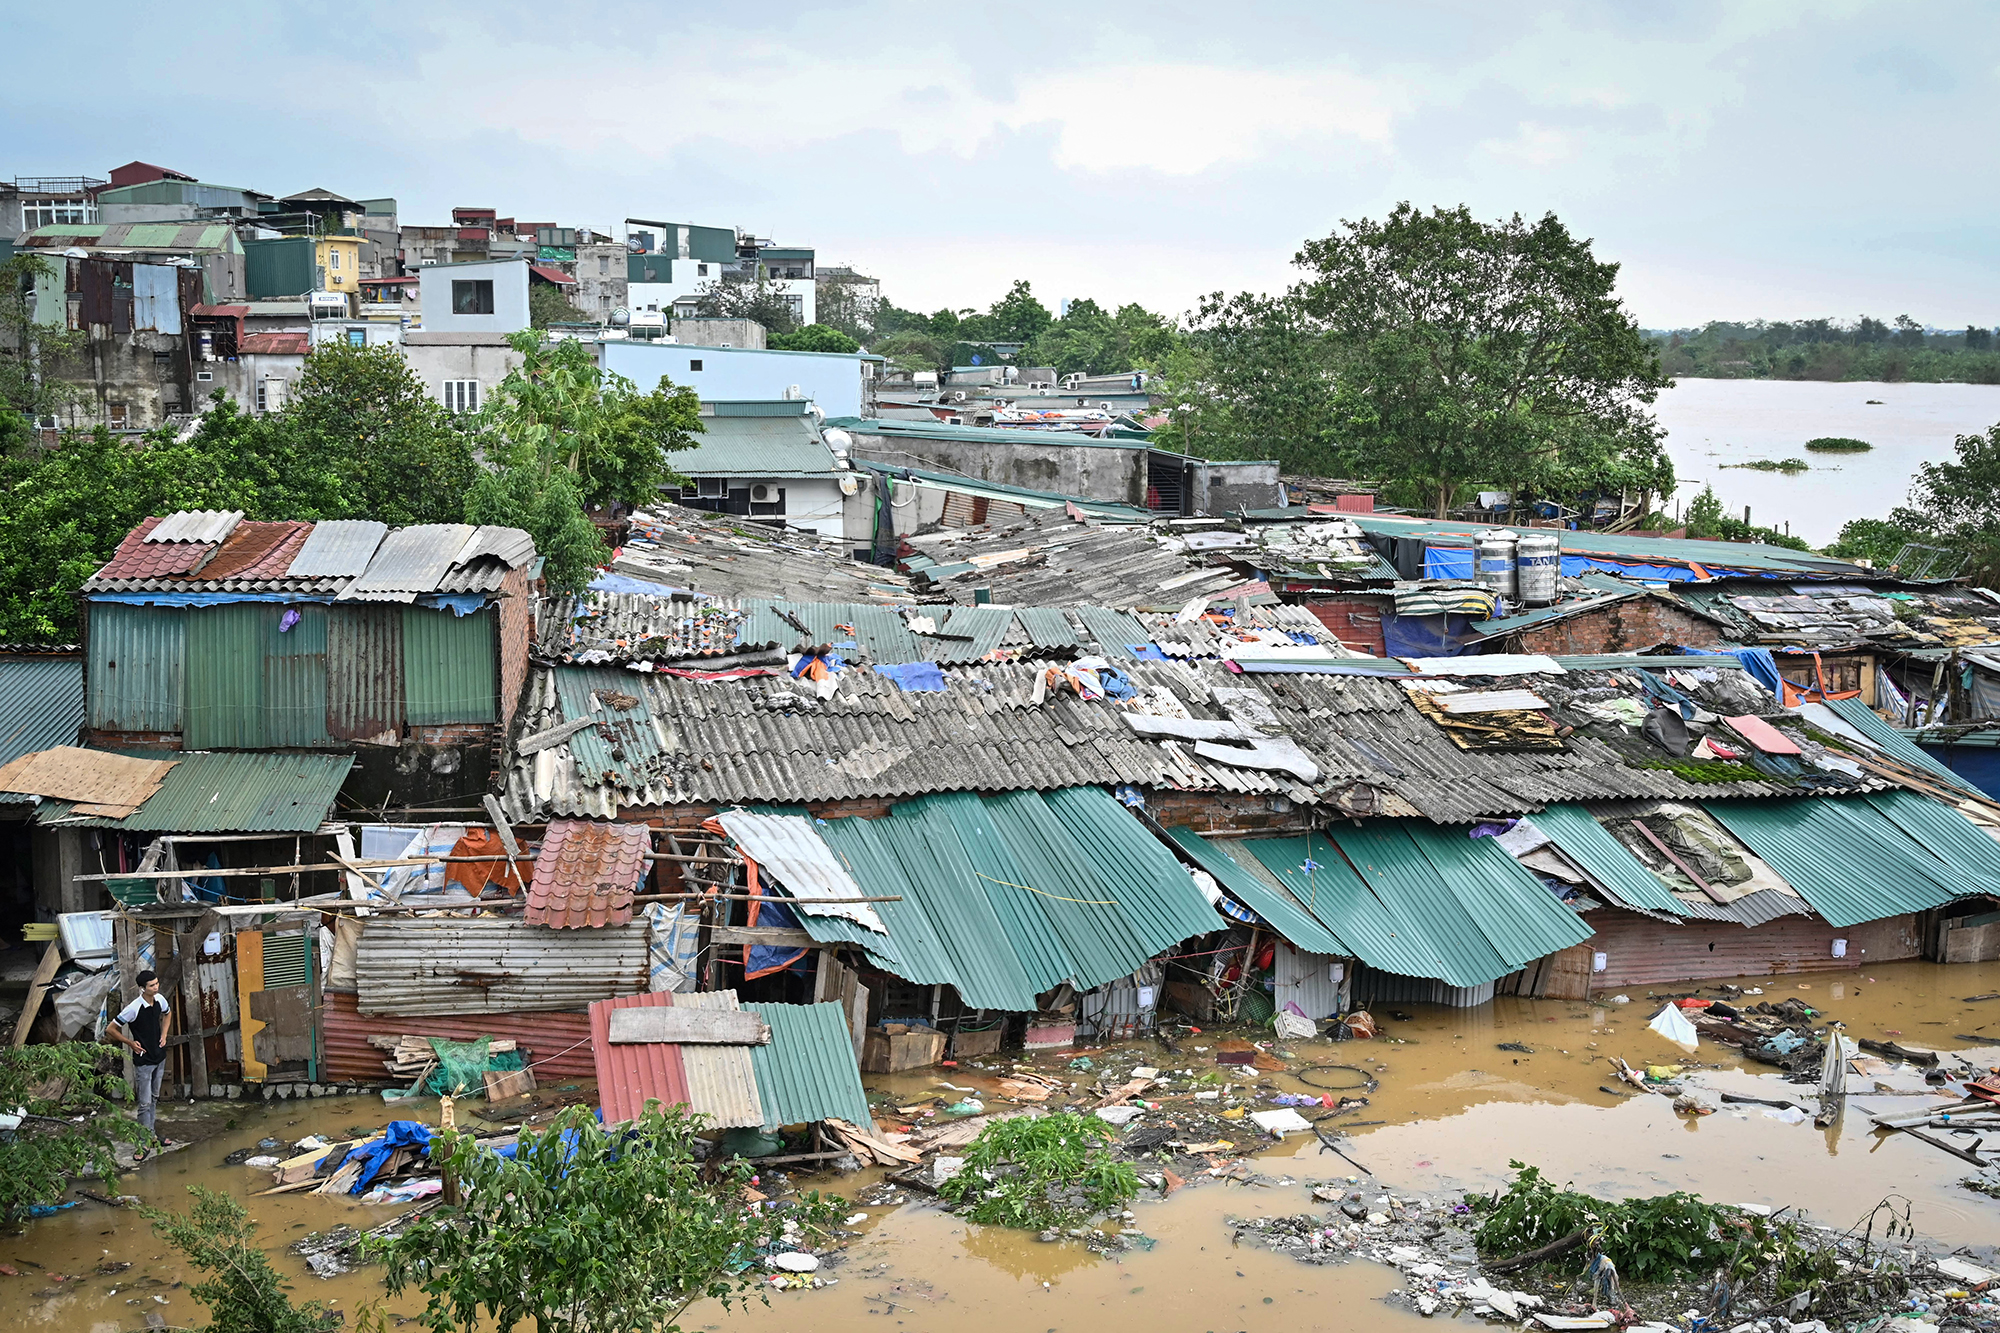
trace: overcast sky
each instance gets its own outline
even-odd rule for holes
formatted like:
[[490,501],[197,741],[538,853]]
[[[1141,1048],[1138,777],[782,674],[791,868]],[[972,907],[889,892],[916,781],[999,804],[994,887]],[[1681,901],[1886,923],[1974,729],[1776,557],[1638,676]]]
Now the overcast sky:
[[837,4],[517,6],[508,3],[142,6],[110,0],[82,16],[59,5],[9,5],[9,47],[34,58],[0,85],[0,175],[95,174],[134,158],[279,195],[319,185],[356,197],[395,196],[405,223],[445,221],[453,204],[609,229],[628,215],[737,226],[881,277],[886,295],[905,307],[985,306],[1021,276],[1053,307],[1066,296],[1184,311],[1206,290],[1283,287],[1300,241],[1396,204],[1468,205],[1482,217],[1553,212],[1623,267],[1622,290],[1641,323],[1660,328],[1719,318],[1910,315],[1938,326],[2000,322],[1994,123],[2000,119],[2000,10],[1989,4],[1784,3],[1424,4]]

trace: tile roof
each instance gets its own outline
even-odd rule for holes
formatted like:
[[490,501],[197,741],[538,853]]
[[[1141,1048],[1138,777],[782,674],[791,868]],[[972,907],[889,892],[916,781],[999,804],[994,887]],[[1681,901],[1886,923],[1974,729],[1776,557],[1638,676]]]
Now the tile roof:
[[651,867],[646,855],[651,849],[650,828],[643,824],[614,824],[561,820],[552,823],[536,855],[532,881],[528,889],[526,920],[554,928],[577,928],[624,924],[632,919],[634,892]]
[[240,355],[304,355],[310,352],[310,334],[303,332],[276,331],[248,333],[238,339],[237,350]]
[[203,581],[254,580],[285,577],[290,566],[313,528],[312,523],[289,521],[273,522],[246,522],[238,524],[199,571]]
[[168,520],[150,516],[125,537],[109,561],[93,576],[93,580],[132,581],[191,574],[214,549],[214,541],[153,542],[148,539],[152,530]]

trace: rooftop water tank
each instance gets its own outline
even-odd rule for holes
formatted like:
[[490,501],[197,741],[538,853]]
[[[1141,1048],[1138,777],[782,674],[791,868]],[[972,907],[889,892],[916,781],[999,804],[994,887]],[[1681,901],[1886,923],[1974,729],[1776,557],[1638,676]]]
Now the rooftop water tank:
[[1507,528],[1479,534],[1475,541],[1475,567],[1477,582],[1510,601],[1518,600],[1516,561],[1517,534]]
[[1560,539],[1555,533],[1531,531],[1521,534],[1516,545],[1516,562],[1519,599],[1525,606],[1538,607],[1551,605],[1559,600]]

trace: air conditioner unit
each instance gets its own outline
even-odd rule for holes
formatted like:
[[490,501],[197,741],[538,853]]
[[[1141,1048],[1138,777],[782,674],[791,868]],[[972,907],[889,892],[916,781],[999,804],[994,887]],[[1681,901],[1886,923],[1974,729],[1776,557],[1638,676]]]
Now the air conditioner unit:
[[750,502],[766,504],[779,502],[781,492],[777,486],[766,483],[755,483],[750,488]]

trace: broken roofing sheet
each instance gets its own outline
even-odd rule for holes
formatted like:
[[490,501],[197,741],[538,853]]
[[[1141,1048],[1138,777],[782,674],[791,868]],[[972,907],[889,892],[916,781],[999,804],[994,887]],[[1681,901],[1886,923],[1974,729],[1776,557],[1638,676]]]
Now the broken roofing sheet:
[[847,543],[804,531],[673,505],[662,505],[633,515],[630,536],[599,586],[613,591],[640,591],[633,583],[658,585],[662,595],[678,590],[712,598],[760,597],[817,601],[901,603],[911,601],[908,578],[896,571],[850,559]]

